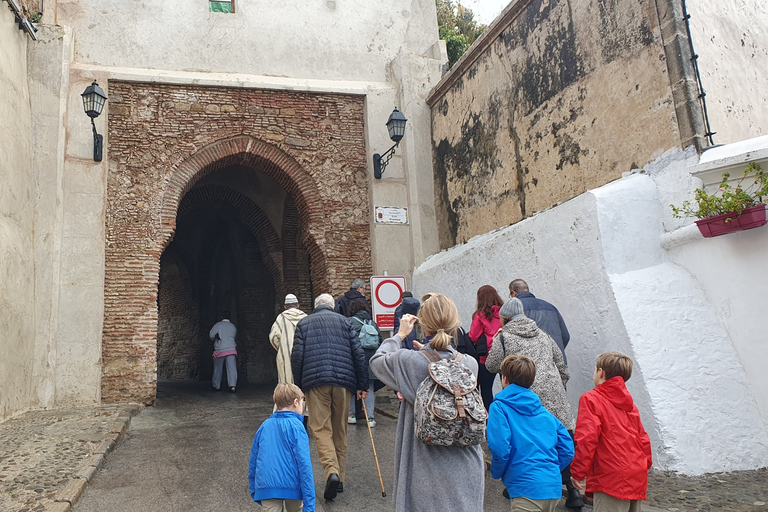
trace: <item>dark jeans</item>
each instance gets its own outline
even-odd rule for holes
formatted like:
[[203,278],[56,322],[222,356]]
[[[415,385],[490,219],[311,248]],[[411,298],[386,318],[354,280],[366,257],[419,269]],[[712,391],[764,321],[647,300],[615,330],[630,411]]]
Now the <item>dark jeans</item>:
[[492,389],[494,380],[496,374],[490,373],[486,368],[485,364],[479,363],[479,369],[478,380],[480,387],[481,394],[485,408],[488,410],[493,400],[493,393]]
[[[569,491],[574,488],[571,482],[571,467],[570,463],[567,467],[562,470],[561,475],[562,479],[562,483],[566,486],[567,490]],[[573,440],[574,438],[574,431],[570,430],[568,432]],[[574,445],[575,447],[575,440]]]

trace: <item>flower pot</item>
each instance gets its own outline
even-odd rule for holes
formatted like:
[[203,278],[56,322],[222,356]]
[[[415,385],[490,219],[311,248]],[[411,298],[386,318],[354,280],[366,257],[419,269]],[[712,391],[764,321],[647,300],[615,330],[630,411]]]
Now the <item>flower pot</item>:
[[766,219],[766,204],[762,204],[744,209],[740,215],[735,213],[728,213],[695,221],[704,238],[708,238],[734,232],[753,228],[765,225],[768,221]]

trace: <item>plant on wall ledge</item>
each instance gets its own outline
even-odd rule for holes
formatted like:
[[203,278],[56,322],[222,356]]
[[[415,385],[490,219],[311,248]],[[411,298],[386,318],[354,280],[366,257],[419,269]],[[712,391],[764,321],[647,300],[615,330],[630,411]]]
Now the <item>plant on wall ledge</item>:
[[[729,184],[730,174],[724,173],[718,190],[713,194],[708,194],[704,189],[695,189],[695,206],[686,200],[680,207],[670,205],[676,218],[694,216],[698,218],[696,223],[703,236],[707,238],[733,232],[761,226],[766,224],[766,205],[763,198],[768,198],[768,176],[757,163],[752,162],[745,168],[744,174],[735,187]],[[748,183],[755,179],[748,187],[742,188],[746,179]]]

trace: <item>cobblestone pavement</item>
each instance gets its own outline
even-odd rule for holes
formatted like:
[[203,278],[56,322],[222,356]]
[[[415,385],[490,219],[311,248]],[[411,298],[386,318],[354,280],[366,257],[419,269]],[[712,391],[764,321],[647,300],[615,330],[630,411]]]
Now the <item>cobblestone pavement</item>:
[[124,425],[132,413],[139,409],[135,406],[100,406],[29,412],[0,424],[0,511],[7,512],[41,511],[52,505],[58,494],[65,489],[70,482],[85,479],[87,475],[78,476],[90,463],[97,451],[106,452],[115,435],[115,425],[122,419]]
[[[648,499],[642,509],[649,512],[656,510],[675,512],[711,511],[736,512],[768,512],[768,467],[760,470],[712,474],[694,477],[681,476],[675,473],[652,470],[649,478]],[[376,393],[376,404],[380,412],[396,418],[399,410],[399,403],[393,390],[384,388]]]
[[[130,418],[137,410],[136,406],[102,406],[30,412],[0,424],[0,512],[67,510],[70,504],[61,499],[74,489],[67,499],[76,501],[86,481],[91,479],[104,460],[102,453],[109,452]],[[642,508],[648,512],[660,511],[681,512],[705,511],[744,512],[768,512],[768,469],[689,477],[653,470],[650,475],[648,500]],[[382,417],[376,429],[377,444],[387,487],[391,486],[388,440],[384,430],[394,430],[394,424]],[[376,394],[377,414],[397,419],[399,404],[393,391],[385,387]],[[485,510],[503,510],[504,501],[496,499],[501,489],[500,483],[487,477],[486,488],[487,497]],[[379,484],[370,468],[362,468],[366,476],[359,485],[365,488]],[[347,505],[359,510],[361,504],[353,501],[351,495],[345,501],[326,508],[342,510]],[[365,428],[352,434],[363,447],[368,440]],[[196,409],[196,421],[202,420],[209,412]],[[361,507],[370,510],[387,509],[388,498],[382,503],[383,507]],[[97,501],[104,505],[105,494]],[[105,484],[109,477],[104,475],[101,480]],[[253,509],[253,504],[246,504],[246,509]],[[108,510],[100,506],[94,510]],[[94,482],[99,486],[99,476]]]

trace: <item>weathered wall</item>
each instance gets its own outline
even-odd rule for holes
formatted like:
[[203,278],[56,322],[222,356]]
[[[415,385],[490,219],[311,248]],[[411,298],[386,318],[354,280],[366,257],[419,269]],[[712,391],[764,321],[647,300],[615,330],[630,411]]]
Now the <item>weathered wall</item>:
[[32,165],[33,142],[32,137],[32,116],[27,78],[27,35],[18,29],[12,13],[3,4],[0,8],[0,109],[0,211],[0,330],[3,334],[0,349],[4,355],[0,359],[0,421],[37,403],[34,396],[33,367],[35,340],[34,301],[34,238],[33,233],[35,190],[35,177]]
[[430,94],[433,116],[433,150],[437,212],[441,247],[448,247],[496,227],[512,223],[620,177],[623,170],[640,167],[669,148],[681,145],[681,140],[655,2],[627,0],[573,3],[567,0],[520,0],[513,2],[441,83]]
[[716,134],[713,141],[718,145],[768,134],[768,82],[765,78],[768,74],[768,39],[765,35],[768,31],[768,4],[762,0],[727,0],[716,2],[704,0],[687,0],[686,4],[691,17],[691,33],[698,59],[711,127]]
[[157,319],[156,298],[160,254],[175,231],[177,206],[186,192],[205,176],[231,166],[247,167],[264,174],[282,187],[294,200],[301,226],[301,241],[311,255],[312,282],[315,293],[331,292],[337,295],[348,289],[349,277],[371,275],[369,191],[366,170],[362,96],[112,82],[109,88],[109,170],[107,199],[106,276],[102,390],[106,400],[154,400]]
[[655,467],[689,474],[759,468],[768,465],[768,416],[764,411],[768,395],[758,363],[768,357],[761,320],[754,305],[768,280],[768,273],[758,263],[768,249],[767,227],[704,240],[690,221],[672,219],[668,204],[689,197],[697,184],[689,173],[698,160],[695,151],[672,150],[639,173],[596,189],[514,225],[479,236],[432,257],[413,272],[417,294],[440,291],[456,299],[465,328],[469,324],[477,287],[490,283],[505,296],[508,283],[518,277],[526,279],[534,294],[557,305],[572,335],[567,351],[571,377],[567,393],[575,409],[580,395],[591,388],[595,357],[606,350],[619,350],[632,356],[636,367],[628,384],[653,443]]
[[386,82],[390,80],[390,64],[405,48],[419,55],[427,51],[438,39],[434,0],[401,0],[366,2],[351,0],[288,0],[280,2],[238,3],[235,14],[209,13],[207,2],[199,2],[193,6],[181,0],[173,0],[151,9],[140,8],[131,0],[92,1],[60,1],[57,5],[57,23],[73,28],[79,36],[74,60],[82,64],[105,67],[248,74],[305,79],[309,83],[314,80],[336,80],[370,82]]

